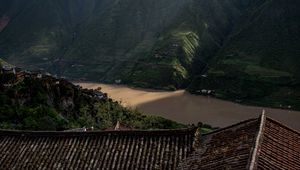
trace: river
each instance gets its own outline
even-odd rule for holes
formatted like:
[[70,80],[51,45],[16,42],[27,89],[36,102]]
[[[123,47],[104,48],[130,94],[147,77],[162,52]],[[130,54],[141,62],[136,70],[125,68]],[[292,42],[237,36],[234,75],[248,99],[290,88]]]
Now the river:
[[109,97],[115,100],[120,101],[122,105],[127,107],[136,108],[146,114],[160,116],[182,123],[188,124],[202,122],[217,127],[224,127],[251,118],[258,117],[264,109],[268,116],[285,124],[299,131],[300,129],[300,112],[287,110],[267,108],[251,106],[247,106],[206,96],[199,96],[193,95],[183,90],[173,91],[175,92],[136,88],[120,85],[111,85],[95,83],[76,83],[85,88],[94,89],[100,86],[103,92],[108,93]]

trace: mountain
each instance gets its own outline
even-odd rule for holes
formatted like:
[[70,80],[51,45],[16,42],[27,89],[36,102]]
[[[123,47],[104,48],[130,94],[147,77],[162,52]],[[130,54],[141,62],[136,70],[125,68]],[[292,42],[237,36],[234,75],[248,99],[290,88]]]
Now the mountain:
[[74,79],[98,81],[111,83],[119,79],[123,83],[138,86],[172,90],[180,88],[187,88],[190,92],[199,94],[204,90],[213,90],[217,97],[253,104],[265,105],[284,108],[300,109],[300,91],[299,87],[300,77],[300,63],[299,59],[300,49],[299,13],[300,2],[296,0],[161,0],[91,0],[87,1],[81,0],[1,0],[0,5],[0,56],[13,64],[33,70],[44,69],[52,73]]
[[178,0],[174,1],[168,0],[158,1],[148,0],[144,1],[128,0],[93,0],[89,1],[79,0],[75,1],[63,0],[48,0],[41,2],[33,0],[26,1],[14,0],[5,0],[0,2],[3,9],[1,10],[2,20],[8,20],[8,24],[3,29],[0,36],[0,42],[1,56],[13,63],[27,68],[34,69],[44,68],[54,73],[65,75],[69,77],[90,79],[97,80],[114,80],[126,69],[124,66],[133,64],[138,58],[141,53],[151,48],[158,34],[164,30],[172,22],[172,18],[176,18],[176,13],[183,8],[187,1]]
[[300,14],[299,10],[300,5],[300,1],[291,1],[272,0],[268,1],[253,1],[256,3],[251,3],[247,10],[242,16],[243,20],[234,28],[232,32],[218,51],[209,61],[208,67],[205,73],[205,77],[201,76],[195,77],[189,87],[190,91],[194,92],[200,89],[212,89],[217,91],[219,97],[249,104],[271,106],[281,108],[287,108],[300,109],[300,103],[299,99],[300,95],[299,83],[300,67],[300,24],[299,20]]

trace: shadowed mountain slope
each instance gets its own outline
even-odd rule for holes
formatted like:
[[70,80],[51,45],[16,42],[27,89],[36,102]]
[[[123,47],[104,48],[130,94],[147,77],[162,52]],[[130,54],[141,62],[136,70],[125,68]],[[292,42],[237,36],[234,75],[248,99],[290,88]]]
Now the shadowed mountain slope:
[[0,4],[0,56],[4,58],[11,63],[31,69],[45,69],[54,74],[62,75],[72,78],[84,80],[102,81],[111,83],[116,81],[137,86],[172,90],[179,88],[186,88],[193,93],[197,93],[203,89],[211,89],[215,91],[218,97],[245,102],[251,104],[260,104],[286,108],[290,106],[295,109],[299,109],[300,104],[299,97],[300,61],[298,56],[300,52],[299,33],[300,3],[296,0],[163,0],[158,1],[152,0],[92,0],[88,1],[52,0],[39,1],[31,0],[2,0]]

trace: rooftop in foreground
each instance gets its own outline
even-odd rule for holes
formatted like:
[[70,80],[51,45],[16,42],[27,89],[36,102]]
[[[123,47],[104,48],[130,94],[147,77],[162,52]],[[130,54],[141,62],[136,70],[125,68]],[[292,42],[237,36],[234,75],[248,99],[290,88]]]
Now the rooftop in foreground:
[[260,118],[247,120],[231,126],[217,130],[211,133],[205,134],[201,137],[201,141],[198,147],[194,149],[192,153],[179,164],[178,168],[181,169],[237,169],[289,169],[300,170],[300,133],[268,117],[263,113]]
[[187,157],[192,150],[192,145],[196,129],[181,129],[179,130],[138,131],[112,131],[90,132],[33,132],[11,131],[0,131],[0,150],[1,154],[0,161],[0,169],[37,169],[41,168],[52,169],[170,169],[175,169],[180,160]]
[[171,130],[140,131],[138,130],[86,132],[48,132],[0,131],[0,169],[37,169],[41,168],[50,169],[300,169],[300,133],[262,114],[259,118],[247,120],[231,126],[200,136],[196,128],[187,129]]

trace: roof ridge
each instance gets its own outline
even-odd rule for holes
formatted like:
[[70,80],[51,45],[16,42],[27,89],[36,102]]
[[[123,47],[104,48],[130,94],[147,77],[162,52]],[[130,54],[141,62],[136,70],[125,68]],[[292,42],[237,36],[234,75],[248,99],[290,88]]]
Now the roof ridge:
[[265,111],[264,109],[260,117],[260,121],[259,130],[256,137],[254,148],[249,161],[249,170],[254,170],[257,165],[258,152],[260,144],[262,143],[264,130],[266,120],[266,116]]
[[46,135],[55,136],[60,136],[64,135],[68,136],[87,135],[91,135],[110,134],[146,134],[144,135],[155,133],[169,133],[167,132],[176,133],[181,133],[192,132],[196,131],[197,128],[195,127],[191,128],[171,129],[164,129],[144,130],[134,130],[114,131],[94,131],[78,132],[70,131],[72,132],[66,131],[32,131],[12,130],[8,130],[0,129],[0,136],[3,135],[23,135],[42,136]]
[[218,129],[208,133],[203,134],[202,136],[205,136],[220,132],[221,131],[232,128],[232,127],[239,126],[239,125],[247,123],[253,121],[257,120],[259,118],[251,118],[253,119],[248,119],[234,124],[232,125],[221,128]]

